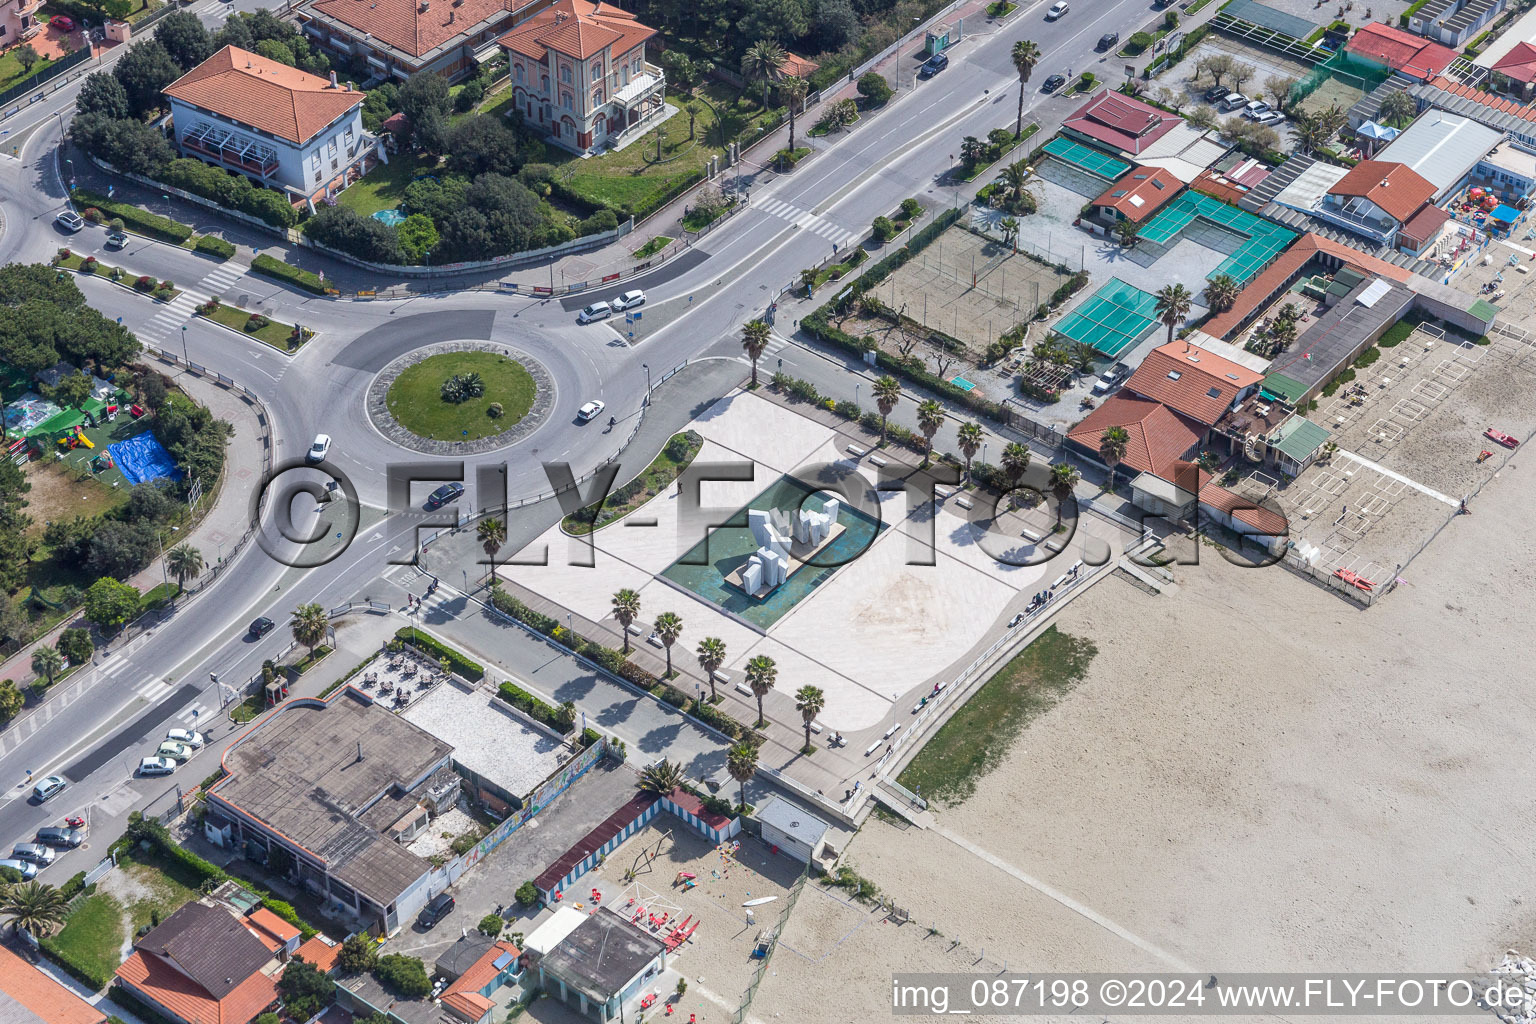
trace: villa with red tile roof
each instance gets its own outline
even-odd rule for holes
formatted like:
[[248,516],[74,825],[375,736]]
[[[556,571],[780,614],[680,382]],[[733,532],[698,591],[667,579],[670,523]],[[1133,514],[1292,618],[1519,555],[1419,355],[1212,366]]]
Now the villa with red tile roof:
[[1444,211],[1433,205],[1436,186],[1404,163],[1380,160],[1363,160],[1328,189],[1311,211],[1314,215],[1382,244],[1392,246],[1418,255],[1438,236],[1439,228],[1448,218]]
[[223,905],[196,901],[186,904],[135,942],[133,950],[117,971],[115,982],[176,1024],[247,1024],[278,1000],[276,981],[282,972],[284,944],[255,923],[239,917]]
[[1140,224],[1159,210],[1183,190],[1183,182],[1171,172],[1163,168],[1137,167],[1127,174],[1121,177],[1093,201],[1094,209],[1090,218],[1084,218],[1084,226],[1095,233],[1106,234],[1122,221]]
[[1441,74],[1456,59],[1457,53],[1448,47],[1397,28],[1373,21],[1359,29],[1349,40],[1346,50],[1357,57],[1379,64],[1413,78],[1427,80]]
[[294,14],[311,40],[348,63],[360,57],[375,73],[401,81],[422,71],[441,75],[452,81],[470,74],[486,61],[499,54],[498,37],[546,7],[550,0],[307,0],[297,6]]
[[1189,421],[1211,427],[1258,385],[1265,375],[1183,340],[1176,340],[1152,350],[1124,385],[1124,390],[1163,404]]
[[46,21],[38,17],[38,10],[42,5],[41,0],[0,0],[0,48],[8,48],[36,35]]
[[627,134],[634,138],[665,111],[665,76],[662,69],[645,61],[646,42],[657,33],[628,12],[595,0],[558,0],[498,40],[508,58],[514,109],[523,114],[526,124],[540,127],[557,146],[585,155],[620,142]]
[[1536,45],[1523,41],[1518,43],[1507,53],[1492,65],[1491,71],[1497,76],[1501,75],[1511,83],[1511,89],[1524,99],[1529,100],[1536,89],[1536,61]]
[[1062,127],[1064,133],[1111,150],[1137,156],[1181,122],[1181,118],[1129,96],[1106,90],[1094,96],[1064,121]]
[[172,112],[172,139],[181,154],[246,176],[257,184],[287,192],[293,200],[313,204],[316,198],[332,195],[364,173],[378,160],[387,160],[374,137],[364,130],[360,114],[366,94],[336,80],[319,77],[237,47],[228,45],[164,89]]
[[0,1020],[10,1024],[106,1024],[107,1015],[23,959],[6,946],[0,945]]

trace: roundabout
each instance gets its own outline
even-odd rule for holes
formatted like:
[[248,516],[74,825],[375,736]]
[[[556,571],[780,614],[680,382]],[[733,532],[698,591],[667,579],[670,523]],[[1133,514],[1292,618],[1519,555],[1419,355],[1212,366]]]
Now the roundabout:
[[538,360],[506,345],[484,341],[449,341],[425,346],[398,357],[383,368],[369,385],[366,405],[371,424],[394,445],[424,454],[455,455],[483,453],[511,446],[534,433],[548,417],[554,405],[555,387],[552,375]]

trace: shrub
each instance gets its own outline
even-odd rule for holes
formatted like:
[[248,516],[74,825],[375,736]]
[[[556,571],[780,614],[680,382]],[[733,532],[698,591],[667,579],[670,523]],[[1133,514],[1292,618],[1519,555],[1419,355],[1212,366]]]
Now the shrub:
[[877,240],[883,242],[888,241],[896,235],[900,230],[894,222],[882,215],[876,217],[872,223],[872,233]]
[[378,961],[377,946],[366,932],[358,932],[347,939],[342,945],[338,958],[338,963],[344,971],[354,974],[372,970]]
[[461,653],[444,645],[432,637],[408,627],[402,627],[396,634],[397,639],[413,647],[432,658],[440,661],[446,659],[452,672],[473,683],[484,677],[484,668]]
[[539,900],[539,891],[534,881],[530,880],[521,884],[515,893],[515,898],[518,904],[525,907],[533,906]]
[[104,216],[99,208],[92,206],[85,209],[82,214],[83,219],[92,224],[100,224]]
[[505,702],[517,708],[536,720],[563,733],[570,732],[571,725],[560,710],[510,682],[502,682],[498,688],[498,697]]
[[204,235],[199,237],[194,247],[194,251],[214,256],[222,260],[229,259],[235,255],[236,247],[226,240],[215,236]]
[[922,208],[921,202],[916,197],[910,197],[902,201],[900,208],[902,217],[908,220],[913,219],[920,215]]
[[500,915],[495,913],[489,913],[480,920],[477,929],[483,934],[493,938],[498,937],[506,924]]
[[252,262],[251,269],[256,272],[293,285],[316,294],[323,295],[327,293],[325,285],[316,274],[284,263],[267,254],[259,254]]
[[487,409],[487,415],[493,419],[500,419],[504,414],[504,408],[502,404],[498,402],[492,402]]
[[424,997],[432,991],[432,984],[420,959],[396,953],[380,957],[373,971],[377,980],[400,997],[410,999]]
[[253,332],[258,331],[270,324],[270,321],[261,313],[250,313],[244,325],[244,329],[248,332]]
[[72,251],[68,248],[60,248],[57,252],[56,257],[59,261],[70,259],[72,256]]
[[857,84],[857,90],[870,106],[874,107],[882,105],[889,100],[892,94],[892,90],[889,84],[883,76],[871,70],[859,78]]
[[75,201],[90,203],[113,216],[113,227],[117,230],[131,229],[139,233],[180,245],[190,239],[193,233],[192,227],[129,204],[116,202],[87,188],[77,188],[74,192]]
[[154,279],[146,275],[139,275],[134,282],[134,287],[139,290],[146,291],[150,290],[155,284]]
[[83,261],[80,269],[82,273],[89,274],[94,274],[97,269],[97,259],[93,256],[88,256]]

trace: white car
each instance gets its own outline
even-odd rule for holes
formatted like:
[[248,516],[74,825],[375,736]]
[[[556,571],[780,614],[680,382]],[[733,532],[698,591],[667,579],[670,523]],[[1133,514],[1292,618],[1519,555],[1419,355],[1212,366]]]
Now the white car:
[[1063,0],[1059,0],[1046,13],[1046,20],[1054,20],[1059,18],[1069,12],[1069,4]]
[[69,785],[63,777],[55,775],[44,778],[34,785],[33,799],[38,803],[45,802],[64,790]]
[[140,776],[159,776],[172,774],[177,766],[177,762],[169,757],[152,756],[142,758],[138,770]]
[[37,865],[29,861],[18,859],[5,859],[0,861],[0,867],[7,867],[17,871],[25,882],[36,877],[39,869]]
[[1275,109],[1271,109],[1254,117],[1253,120],[1256,124],[1270,126],[1276,125],[1282,123],[1286,120],[1285,115]]
[[641,289],[636,289],[625,292],[612,301],[611,308],[617,312],[627,311],[643,305],[646,301],[645,293]]
[[85,225],[83,218],[73,211],[67,210],[60,213],[56,218],[56,223],[65,230],[72,233],[82,230]]
[[326,458],[332,443],[331,436],[322,433],[316,436],[306,456],[306,461],[313,464],[322,463]]
[[577,418],[579,422],[589,422],[601,414],[605,408],[605,403],[601,400],[592,400],[583,405],[579,410]]
[[169,731],[166,738],[183,744],[195,750],[201,749],[205,743],[203,735],[199,732],[191,730],[177,728]]
[[1250,120],[1255,119],[1267,113],[1271,110],[1270,106],[1265,102],[1261,100],[1252,100],[1245,105],[1242,114],[1243,117]]
[[607,302],[600,301],[583,308],[578,315],[578,322],[583,324],[606,318],[613,314],[613,307]]

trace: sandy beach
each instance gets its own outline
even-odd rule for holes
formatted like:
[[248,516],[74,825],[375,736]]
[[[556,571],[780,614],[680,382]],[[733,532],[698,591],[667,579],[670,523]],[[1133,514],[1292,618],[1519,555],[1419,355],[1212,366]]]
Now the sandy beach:
[[[1536,904],[1527,901],[1536,818],[1529,801],[1536,716],[1525,699],[1533,672],[1518,622],[1536,608],[1536,542],[1521,529],[1536,498],[1536,478],[1516,458],[1482,493],[1471,516],[1458,518],[1405,572],[1406,584],[1369,611],[1358,609],[1282,569],[1238,570],[1204,546],[1201,565],[1177,568],[1178,592],[1153,597],[1112,578],[1069,606],[1056,622],[1063,631],[1090,637],[1100,651],[1082,684],[1023,732],[1004,762],[959,806],[939,809],[936,830],[901,829],[873,817],[851,844],[845,860],[912,915],[914,925],[867,923],[819,959],[779,952],[750,1012],[756,1020],[887,1020],[894,971],[957,970],[957,959],[1010,970],[1482,970],[1507,948],[1536,948]],[[829,898],[799,902],[784,935],[793,947],[848,919],[848,908]]]

